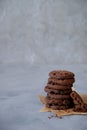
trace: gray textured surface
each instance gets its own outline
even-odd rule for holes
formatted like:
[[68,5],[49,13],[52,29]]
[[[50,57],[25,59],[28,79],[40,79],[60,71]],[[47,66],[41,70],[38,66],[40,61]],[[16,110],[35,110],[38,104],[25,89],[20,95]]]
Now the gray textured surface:
[[62,63],[67,64],[78,63],[87,63],[87,57],[86,59],[87,51],[87,1],[85,0],[32,0],[0,0],[0,63],[17,62],[28,62],[32,64],[60,64]]
[[46,95],[46,93],[44,91],[44,85],[45,87],[47,83],[48,75],[49,71],[55,69],[59,69],[61,68],[70,70],[74,72],[76,76],[76,81],[74,85],[74,88],[80,93],[86,93],[87,95],[87,65],[80,65],[62,66],[43,66],[45,67],[39,66],[29,66],[29,64],[12,64],[8,65],[5,65],[1,66],[0,64],[0,130],[65,130],[86,130],[87,128],[87,116],[66,116],[61,119],[57,118],[54,118],[50,119],[47,117],[53,115],[53,114],[48,112],[44,113],[39,112],[39,111],[43,106],[40,102],[38,98],[38,94],[41,94]]
[[38,111],[42,108],[42,104],[39,101],[37,95],[40,94],[44,94],[44,86],[46,85],[49,71],[56,69],[64,69],[69,70],[74,72],[76,76],[76,81],[74,86],[77,91],[81,93],[87,93],[87,86],[86,88],[87,82],[87,0],[0,0],[0,130],[52,130],[50,129],[59,130],[87,130],[87,116],[67,116],[62,119],[54,118],[50,120],[48,118],[52,113],[41,113]]

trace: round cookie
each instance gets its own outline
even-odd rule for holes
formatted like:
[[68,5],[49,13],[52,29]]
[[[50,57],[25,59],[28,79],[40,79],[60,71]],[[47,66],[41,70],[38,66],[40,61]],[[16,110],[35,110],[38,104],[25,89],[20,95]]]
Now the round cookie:
[[53,99],[46,97],[45,100],[47,104],[56,104],[54,105],[58,104],[59,106],[64,105],[70,105],[70,100],[66,99],[58,99],[60,100],[56,99]]
[[63,95],[66,94],[64,95],[69,94],[73,91],[72,90],[71,88],[63,90],[64,89],[58,89],[60,90],[56,89],[53,89],[47,86],[44,88],[45,93],[46,92],[52,94],[61,94]]
[[67,106],[62,105],[64,106],[54,105],[52,105],[46,104],[46,107],[51,108],[54,110],[64,110],[69,108],[69,106],[65,105]]
[[52,94],[48,93],[47,96],[54,99],[69,99],[70,97],[70,95],[64,95]]
[[67,79],[74,78],[74,73],[69,71],[63,70],[53,70],[55,71],[51,71],[49,74],[50,77],[61,79]]
[[75,81],[75,79],[74,78],[70,79],[65,79],[61,80],[53,78],[48,78],[48,83],[51,82],[53,82],[55,84],[56,83],[58,85],[67,85],[65,86],[69,85],[72,85]]
[[61,89],[66,90],[64,89],[69,89],[74,86],[70,85],[66,85],[68,86],[60,85],[55,85],[57,84],[50,82],[52,83],[48,82],[50,83],[47,83],[47,86],[50,88],[58,90]]
[[78,105],[83,105],[83,101],[79,94],[75,91],[72,91],[70,95],[73,100],[74,104],[76,105],[80,104]]
[[74,106],[74,111],[81,112],[87,112],[87,104],[85,104],[80,96],[76,91],[72,91],[70,95],[73,100]]

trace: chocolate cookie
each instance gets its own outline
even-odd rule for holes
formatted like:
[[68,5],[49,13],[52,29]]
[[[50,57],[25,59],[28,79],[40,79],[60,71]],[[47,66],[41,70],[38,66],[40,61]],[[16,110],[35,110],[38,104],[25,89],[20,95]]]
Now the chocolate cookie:
[[84,103],[83,105],[75,105],[73,110],[77,112],[87,112],[87,104]]
[[59,99],[54,99],[46,97],[45,99],[47,104],[50,104],[48,105],[52,104],[61,106],[62,105],[70,105],[70,100],[66,99],[61,99],[57,100]]
[[61,79],[63,80],[52,78],[48,78],[48,83],[51,82],[53,82],[55,84],[56,82],[56,85],[67,85],[65,86],[69,85],[72,85],[75,81],[75,79],[74,78],[70,79]]
[[63,89],[65,90],[61,89],[57,90],[59,89],[53,89],[47,86],[44,88],[45,93],[46,92],[52,94],[60,94],[65,95],[63,94],[67,95],[65,94],[70,94],[72,90],[71,88],[67,89]]
[[46,107],[51,108],[54,110],[64,110],[69,108],[69,106],[65,105],[60,106],[58,105],[50,104],[52,105],[47,104]]
[[87,104],[85,104],[80,96],[76,91],[72,91],[70,95],[73,100],[74,104],[74,111],[81,112],[87,112]]
[[60,89],[66,90],[64,89],[69,89],[74,86],[70,85],[66,86],[62,85],[56,85],[56,83],[50,82],[46,84],[48,85],[47,86],[50,88],[58,90],[57,89],[59,90]]
[[54,99],[69,99],[70,97],[70,95],[64,95],[52,94],[48,93],[47,96]]
[[49,76],[54,78],[61,79],[69,79],[74,78],[74,73],[70,72],[71,71],[61,70],[53,70],[55,71],[51,71],[49,74]]
[[79,104],[80,105],[84,104],[83,103],[83,101],[79,94],[75,91],[72,91],[70,95],[73,100],[74,104],[77,105]]

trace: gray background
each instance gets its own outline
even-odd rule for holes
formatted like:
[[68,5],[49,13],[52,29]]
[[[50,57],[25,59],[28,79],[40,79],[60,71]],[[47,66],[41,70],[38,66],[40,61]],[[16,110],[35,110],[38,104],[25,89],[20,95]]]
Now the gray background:
[[87,0],[0,0],[0,130],[65,130],[63,129],[70,130],[87,130],[87,116],[80,115],[70,116],[64,116],[62,119],[56,118],[49,119],[48,117],[53,115],[53,113],[41,113],[40,110],[43,106],[38,99],[38,95],[41,94],[45,96],[44,88],[47,84],[48,80],[48,73],[55,69],[60,69],[69,70],[75,73],[75,82],[73,86],[77,92],[83,94],[87,94]]
[[87,0],[0,0],[0,63],[8,63],[23,62],[27,62],[31,64],[51,64],[60,64],[87,63]]

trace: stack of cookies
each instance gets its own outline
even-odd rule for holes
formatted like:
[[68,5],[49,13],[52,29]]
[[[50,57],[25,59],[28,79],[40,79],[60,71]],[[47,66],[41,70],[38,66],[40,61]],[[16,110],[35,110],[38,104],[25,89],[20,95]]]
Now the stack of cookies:
[[60,70],[58,71],[53,71],[49,73],[49,76],[47,85],[44,89],[46,93],[47,91],[46,102],[46,106],[55,110],[62,110],[70,108],[73,106],[73,101],[71,97],[70,98],[70,94],[72,91],[73,83],[75,82],[74,73],[73,73],[69,71],[66,71]]

